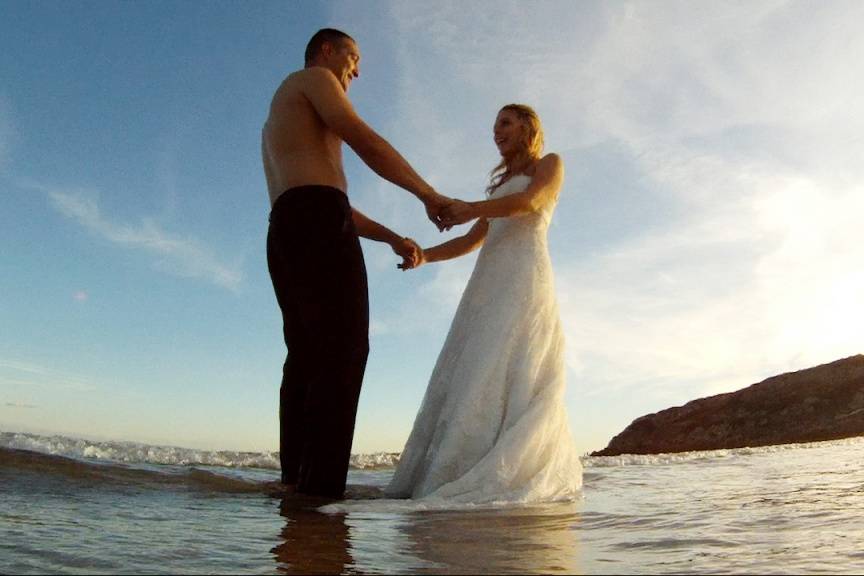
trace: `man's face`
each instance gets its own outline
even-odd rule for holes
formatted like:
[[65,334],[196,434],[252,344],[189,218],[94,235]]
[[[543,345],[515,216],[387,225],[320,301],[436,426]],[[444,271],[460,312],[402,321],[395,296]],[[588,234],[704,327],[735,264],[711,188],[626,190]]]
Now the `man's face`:
[[328,67],[336,76],[346,93],[350,85],[354,78],[359,77],[359,70],[360,52],[358,46],[353,40],[347,39],[343,39],[332,46],[328,58]]

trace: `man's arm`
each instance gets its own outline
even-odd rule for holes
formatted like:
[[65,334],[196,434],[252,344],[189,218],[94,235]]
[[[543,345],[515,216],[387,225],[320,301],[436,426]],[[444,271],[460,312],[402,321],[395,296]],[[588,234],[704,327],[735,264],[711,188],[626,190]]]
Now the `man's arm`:
[[391,245],[402,240],[402,237],[379,223],[372,220],[355,208],[352,207],[352,217],[359,236],[372,240],[386,243]]
[[436,212],[450,200],[440,195],[414,171],[410,165],[384,138],[379,135],[360,118],[335,76],[329,70],[322,68],[309,68],[304,86],[304,94],[326,125],[353,149],[368,166],[380,176],[410,192],[427,205],[427,213],[432,209]]
[[397,255],[403,258],[403,262],[397,266],[402,269],[407,269],[415,267],[420,257],[420,248],[412,239],[402,237],[379,223],[372,220],[355,208],[352,208],[352,218],[359,236],[372,240],[387,243]]

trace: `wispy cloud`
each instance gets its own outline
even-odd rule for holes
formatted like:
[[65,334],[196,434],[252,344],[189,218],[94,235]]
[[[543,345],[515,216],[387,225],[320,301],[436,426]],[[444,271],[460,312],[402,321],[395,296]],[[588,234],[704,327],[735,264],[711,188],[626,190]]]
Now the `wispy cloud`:
[[862,212],[862,171],[853,134],[864,125],[864,106],[853,96],[864,83],[864,76],[850,60],[851,44],[864,48],[852,22],[862,15],[861,4],[837,4],[835,9],[814,14],[791,2],[764,2],[739,6],[717,5],[697,15],[676,5],[660,7],[636,3],[609,20],[607,32],[591,52],[592,69],[604,72],[575,93],[591,119],[583,133],[627,143],[648,195],[670,201],[676,208],[661,226],[631,231],[627,242],[597,246],[585,262],[567,261],[559,269],[570,348],[569,360],[589,386],[607,390],[638,387],[681,400],[745,385],[770,374],[811,365],[864,350],[864,340],[855,329],[864,316],[864,284],[859,264],[864,256],[864,233],[849,215]]
[[5,358],[0,358],[0,384],[19,387],[27,389],[34,387],[49,388],[79,392],[92,392],[98,389],[96,385],[87,379],[56,369],[37,364]]
[[7,402],[3,405],[8,408],[19,409],[35,409],[37,406],[21,403]]
[[182,237],[165,229],[152,219],[144,218],[137,224],[116,223],[104,214],[94,197],[81,191],[60,189],[28,182],[29,187],[39,189],[47,194],[50,204],[63,215],[75,221],[92,233],[115,244],[143,251],[158,257],[156,267],[177,276],[204,279],[216,285],[236,291],[244,280],[241,271],[220,261],[212,252],[203,247],[197,239],[190,237]]
[[[636,214],[620,188],[609,188],[610,175],[621,166],[584,166],[579,189],[567,182],[552,238],[561,255],[555,262],[572,367],[591,393],[613,395],[638,388],[668,398],[685,399],[751,383],[758,378],[864,350],[864,338],[854,329],[864,321],[864,234],[855,216],[862,213],[864,170],[859,158],[864,120],[864,71],[855,58],[864,48],[857,24],[864,16],[864,3],[840,1],[816,10],[806,3],[769,0],[694,7],[687,2],[532,3],[528,23],[524,2],[396,4],[387,13],[399,91],[390,129],[399,139],[398,148],[445,192],[470,198],[494,160],[488,131],[497,106],[519,100],[535,105],[544,120],[550,149],[560,152],[616,148],[633,167],[633,174],[614,184],[639,191],[646,206],[661,202],[669,208],[661,214]],[[413,301],[412,323],[383,322],[401,331],[434,322],[445,304],[454,302],[469,273],[462,264],[447,264],[432,274],[418,293],[433,304],[424,310]],[[573,249],[574,229],[598,213],[608,217],[597,238],[578,237],[586,244]],[[361,34],[378,28],[381,14],[357,22]],[[380,201],[380,209],[392,209],[393,202]]]
[[864,319],[864,269],[864,235],[851,214],[861,214],[864,204],[861,185],[841,189],[796,173],[763,172],[713,160],[695,163],[663,181],[670,192],[681,193],[700,177],[716,192],[690,198],[687,217],[618,245],[597,249],[583,261],[567,261],[557,270],[568,339],[568,359],[588,391],[604,394],[639,387],[678,401],[743,386],[770,375],[864,351],[864,337],[857,328]]
[[36,364],[14,360],[0,358],[0,371],[23,373],[30,375],[48,377],[58,374],[55,370]]

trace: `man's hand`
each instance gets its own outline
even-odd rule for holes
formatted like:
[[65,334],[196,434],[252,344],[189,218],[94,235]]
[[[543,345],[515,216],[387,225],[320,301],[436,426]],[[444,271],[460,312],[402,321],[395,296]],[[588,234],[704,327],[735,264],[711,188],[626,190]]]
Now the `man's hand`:
[[437,193],[434,193],[423,200],[428,218],[437,226],[440,232],[450,228],[443,224],[441,214],[443,210],[453,202],[453,200]]
[[449,204],[441,209],[440,214],[440,220],[446,229],[448,229],[455,225],[459,225],[465,223],[478,217],[476,210],[472,204],[459,200],[452,200]]
[[412,269],[420,266],[425,261],[423,255],[423,250],[413,239],[407,238],[403,238],[398,241],[391,244],[392,250],[404,260],[399,264],[397,264],[397,268],[404,270]]

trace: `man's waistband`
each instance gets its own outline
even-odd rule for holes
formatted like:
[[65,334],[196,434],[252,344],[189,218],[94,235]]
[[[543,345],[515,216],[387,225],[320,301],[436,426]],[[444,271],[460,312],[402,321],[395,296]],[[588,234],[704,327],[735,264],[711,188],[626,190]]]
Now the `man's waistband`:
[[271,210],[271,214],[288,206],[295,206],[299,204],[318,203],[318,202],[329,203],[336,202],[350,209],[350,206],[347,195],[341,190],[332,186],[322,185],[305,185],[287,189],[278,196]]

